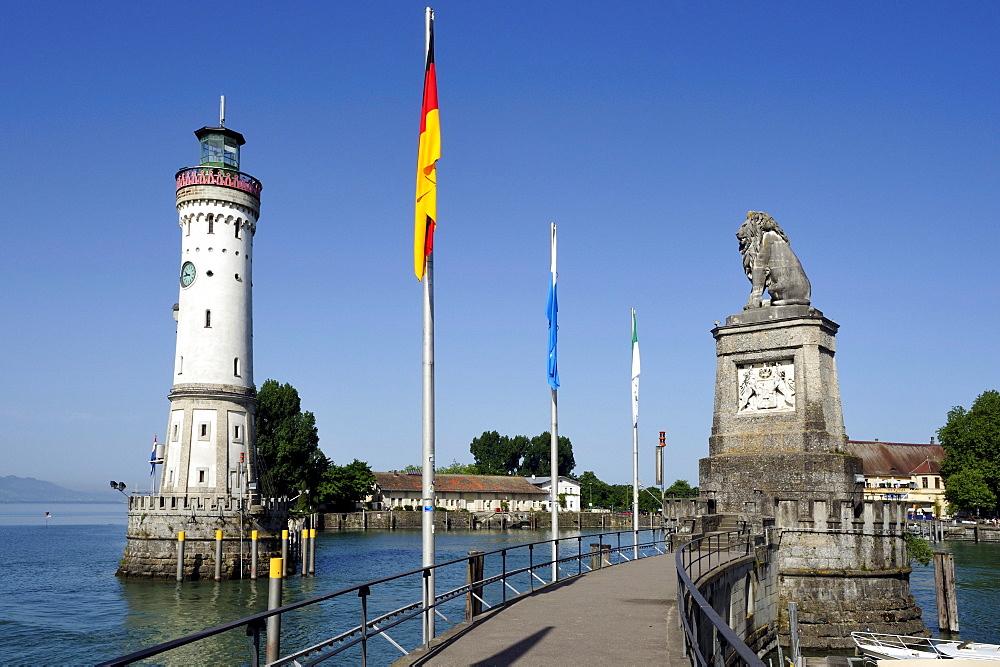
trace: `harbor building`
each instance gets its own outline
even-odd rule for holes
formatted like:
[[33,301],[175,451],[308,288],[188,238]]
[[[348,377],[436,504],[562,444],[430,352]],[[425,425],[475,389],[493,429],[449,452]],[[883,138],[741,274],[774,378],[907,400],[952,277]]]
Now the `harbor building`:
[[942,446],[934,443],[932,438],[930,444],[915,444],[872,441],[849,441],[847,448],[850,453],[861,458],[863,462],[864,486],[864,499],[869,500],[900,501],[905,502],[909,518],[940,518],[949,514],[945,497],[945,484],[940,472],[945,453]]
[[194,132],[200,145],[200,164],[176,172],[176,204],[180,234],[179,295],[172,312],[176,325],[176,348],[165,442],[157,447],[150,463],[158,474],[158,491],[150,495],[132,495],[129,500],[127,547],[117,574],[127,577],[174,577],[178,538],[185,542],[185,576],[206,576],[202,569],[214,567],[219,531],[224,545],[224,577],[238,577],[248,573],[251,536],[256,530],[262,554],[279,552],[280,530],[287,526],[287,503],[267,498],[259,484],[254,421],[256,395],[253,377],[252,292],[253,243],[260,211],[261,182],[240,170],[240,151],[246,140],[240,133],[224,126],[224,111],[218,127],[204,127]]

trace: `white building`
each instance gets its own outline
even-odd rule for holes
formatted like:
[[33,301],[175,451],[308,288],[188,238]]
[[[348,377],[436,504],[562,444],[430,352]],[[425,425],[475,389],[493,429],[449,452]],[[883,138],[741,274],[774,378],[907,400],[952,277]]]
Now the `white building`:
[[[521,512],[547,509],[548,495],[521,477],[478,475],[463,475],[435,474],[435,499],[438,506],[448,510]],[[375,472],[376,490],[371,500],[372,509],[411,508],[416,509],[421,506],[422,488],[422,475],[393,471],[389,472]]]
[[[560,499],[560,511],[580,512],[582,507],[581,500],[581,488],[579,482],[569,477],[559,476],[557,483],[557,495]],[[542,490],[547,494],[551,494],[551,477],[533,476],[524,478],[533,485]]]

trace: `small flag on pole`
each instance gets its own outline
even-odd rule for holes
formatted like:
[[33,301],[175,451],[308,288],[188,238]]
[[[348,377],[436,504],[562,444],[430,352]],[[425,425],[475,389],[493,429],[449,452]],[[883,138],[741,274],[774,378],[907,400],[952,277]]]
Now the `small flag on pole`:
[[548,291],[547,312],[549,330],[548,335],[548,359],[547,370],[548,382],[552,390],[557,390],[560,385],[557,363],[557,335],[558,331],[557,318],[558,309],[557,290],[557,276],[556,259],[557,241],[556,224],[551,222],[550,267],[550,283]]
[[417,279],[422,280],[426,270],[426,262],[433,249],[433,237],[436,225],[437,214],[436,207],[436,163],[440,156],[441,143],[434,52],[433,11],[428,8],[427,20],[425,74],[419,140],[416,193],[414,241],[414,268]]
[[631,373],[632,383],[632,403],[633,425],[637,427],[638,409],[638,400],[640,365],[640,361],[639,346],[637,336],[635,309],[633,308],[631,313],[632,321]]
[[156,459],[157,437],[155,434],[151,452],[150,459],[150,465],[151,467],[150,472],[150,476],[154,475],[155,469]]

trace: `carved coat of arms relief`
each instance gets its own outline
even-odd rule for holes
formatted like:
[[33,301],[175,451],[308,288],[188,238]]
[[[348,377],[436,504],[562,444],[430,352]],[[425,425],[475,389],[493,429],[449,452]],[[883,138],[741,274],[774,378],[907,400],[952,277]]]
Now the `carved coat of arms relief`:
[[791,360],[742,365],[737,367],[738,375],[738,413],[781,411],[790,411],[795,409],[795,391],[794,364]]

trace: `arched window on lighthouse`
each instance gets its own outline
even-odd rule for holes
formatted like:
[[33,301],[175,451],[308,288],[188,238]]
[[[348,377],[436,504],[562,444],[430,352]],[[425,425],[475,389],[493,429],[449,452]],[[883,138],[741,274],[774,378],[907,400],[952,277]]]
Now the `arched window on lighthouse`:
[[208,228],[208,234],[214,234],[214,218],[212,214],[208,214],[207,218]]
[[238,219],[234,221],[235,238],[238,239],[240,238],[240,223]]
[[234,362],[234,376],[239,377],[241,376],[240,359],[235,357]]
[[205,314],[205,328],[211,328],[211,311],[206,309]]

